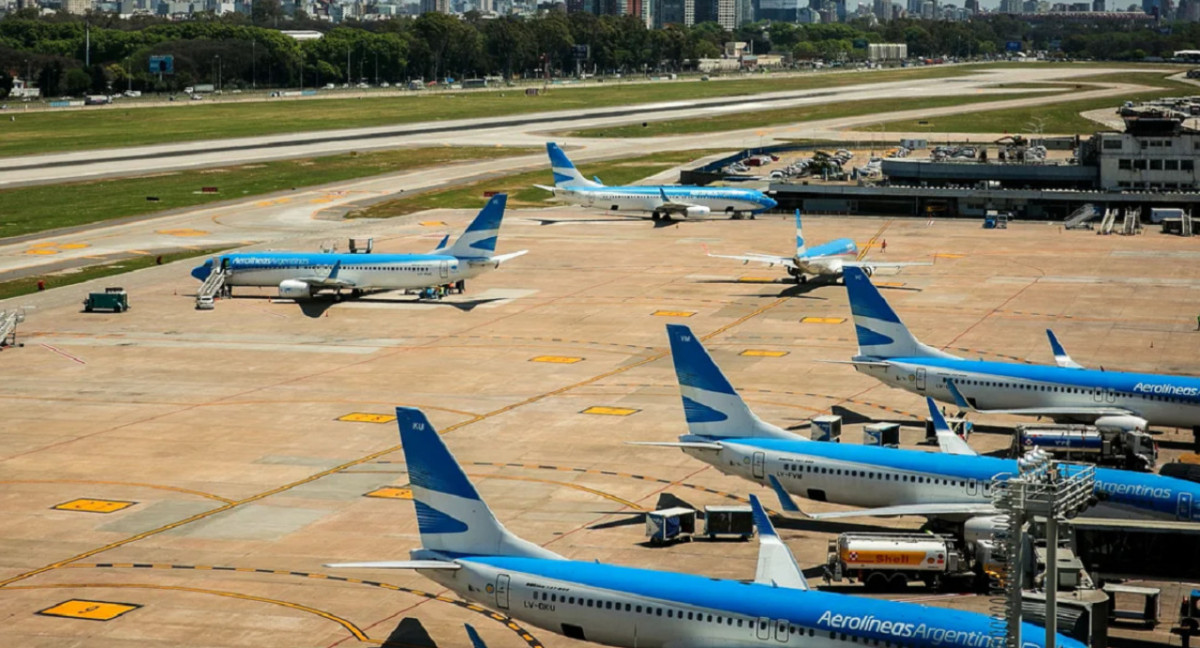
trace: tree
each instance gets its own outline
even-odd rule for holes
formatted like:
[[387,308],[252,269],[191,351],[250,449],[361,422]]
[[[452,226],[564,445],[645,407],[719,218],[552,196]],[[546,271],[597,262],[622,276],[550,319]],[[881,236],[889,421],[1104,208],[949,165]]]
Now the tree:
[[72,68],[66,72],[65,81],[66,92],[70,95],[75,96],[81,95],[87,92],[92,82],[91,76],[86,72],[79,68]]

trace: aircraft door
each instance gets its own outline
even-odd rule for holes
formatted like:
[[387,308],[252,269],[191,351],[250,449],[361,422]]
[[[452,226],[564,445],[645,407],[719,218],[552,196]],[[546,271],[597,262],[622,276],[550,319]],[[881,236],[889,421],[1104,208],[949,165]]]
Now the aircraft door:
[[977,495],[978,489],[978,482],[974,479],[968,479],[966,483],[967,494],[973,496]]
[[779,642],[787,642],[789,638],[789,625],[786,619],[780,619],[775,622],[775,640]]
[[917,368],[916,371],[916,390],[923,392],[926,390],[926,368]]
[[1105,389],[1105,399],[1107,403],[1114,403],[1116,400],[1116,393],[1111,389]]
[[754,478],[761,479],[765,477],[765,456],[763,452],[755,452],[753,455],[753,462],[752,469]]
[[771,633],[771,623],[769,618],[763,617],[758,619],[757,624],[757,638],[761,640],[769,640]]
[[1093,395],[1095,403],[1103,403],[1104,397],[1103,390],[1097,388],[1097,389],[1093,390]]
[[1191,493],[1180,492],[1178,496],[1178,500],[1177,519],[1181,521],[1190,521],[1192,518],[1193,499]]
[[496,606],[500,609],[508,610],[509,606],[509,598],[510,576],[506,574],[501,574],[497,576],[495,587]]
[[440,277],[444,279],[448,278],[449,262],[447,261],[440,261]]

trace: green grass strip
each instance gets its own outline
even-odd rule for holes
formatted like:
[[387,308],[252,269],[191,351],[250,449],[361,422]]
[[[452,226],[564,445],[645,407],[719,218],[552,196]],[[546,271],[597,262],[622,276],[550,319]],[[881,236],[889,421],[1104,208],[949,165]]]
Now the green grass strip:
[[[38,281],[44,282],[46,290],[82,283],[94,279],[118,275],[157,265],[158,260],[156,255],[134,257],[111,263],[61,271],[0,282],[0,301],[38,292]],[[161,255],[163,264],[185,259],[213,254],[230,248],[229,246],[208,249],[188,250]]]

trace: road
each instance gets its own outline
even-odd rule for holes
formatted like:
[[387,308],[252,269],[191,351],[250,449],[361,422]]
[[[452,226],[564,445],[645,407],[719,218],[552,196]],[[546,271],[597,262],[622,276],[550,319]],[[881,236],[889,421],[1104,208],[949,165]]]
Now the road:
[[[497,125],[513,118],[416,125],[392,129],[365,129],[183,144],[20,158],[20,165],[0,171],[0,185],[145,173],[379,148],[490,144],[541,147],[553,131],[643,121],[687,118],[768,108],[895,98],[900,105],[907,98],[966,93],[1007,94],[1016,90],[995,87],[999,84],[1065,81],[1076,77],[1114,72],[1105,68],[1014,66],[959,78],[866,84],[826,90],[765,94],[740,103],[654,104],[604,117],[594,116],[612,109],[573,114],[553,113],[521,117],[525,126]],[[0,243],[0,280],[61,268],[99,263],[117,257],[180,248],[202,248],[288,242],[287,246],[308,246],[373,233],[375,223],[339,220],[338,216],[352,205],[384,199],[397,194],[545,166],[545,157],[540,154],[422,169],[187,210],[116,225],[103,224]],[[888,121],[1126,94],[1143,88],[1134,84],[1106,83],[1096,90],[937,108],[820,120],[792,125],[670,137],[619,139],[553,137],[576,149],[571,156],[578,162],[627,157],[650,150],[729,149],[800,138],[845,138],[847,130]],[[869,140],[869,132],[854,135]],[[906,135],[889,133],[889,140]],[[972,134],[984,141],[988,134]]]

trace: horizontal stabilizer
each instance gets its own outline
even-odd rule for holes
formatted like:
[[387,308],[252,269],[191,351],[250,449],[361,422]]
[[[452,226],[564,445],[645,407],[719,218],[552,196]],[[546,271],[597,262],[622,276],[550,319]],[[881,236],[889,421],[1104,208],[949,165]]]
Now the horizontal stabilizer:
[[431,560],[409,560],[405,561],[354,562],[325,564],[324,567],[333,568],[376,569],[410,569],[433,570],[456,570],[461,569],[461,565],[455,562]]
[[719,451],[724,448],[721,444],[713,442],[627,442],[627,445],[681,448],[687,448]]
[[779,537],[757,497],[750,494],[750,501],[760,543],[755,582],[759,584],[775,587],[803,590],[808,590],[810,587],[791,552]]
[[957,455],[978,455],[966,441],[951,430],[944,417],[937,407],[933,399],[927,397],[927,404],[935,430],[939,447],[943,453]]
[[494,263],[497,268],[503,263],[507,261],[524,255],[528,253],[528,250],[522,250],[516,252],[494,256],[490,257],[489,261]]

